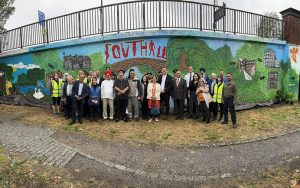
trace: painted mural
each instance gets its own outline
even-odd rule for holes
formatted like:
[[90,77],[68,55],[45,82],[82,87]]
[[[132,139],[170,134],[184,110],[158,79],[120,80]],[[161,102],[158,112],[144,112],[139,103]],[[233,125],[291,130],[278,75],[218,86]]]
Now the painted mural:
[[206,69],[207,75],[213,72],[218,73],[221,69],[225,72],[231,72],[238,87],[239,102],[244,103],[269,101],[275,99],[277,93],[279,92],[292,94],[293,99],[298,99],[300,64],[300,51],[299,47],[274,44],[225,40],[208,39],[204,39],[193,37],[182,37],[160,38],[153,37],[122,41],[89,44],[88,45],[38,51],[21,55],[0,58],[0,95],[7,95],[15,93],[34,94],[38,93],[38,96],[49,95],[49,86],[51,75],[55,72],[62,74],[66,72],[74,76],[77,75],[78,70],[83,70],[87,73],[91,70],[100,70],[102,73],[109,66],[114,72],[123,69],[128,75],[128,70],[132,68],[137,72],[137,75],[140,79],[144,73],[151,72],[156,75],[162,67],[167,66],[169,74],[173,75],[172,70],[176,68],[180,70],[185,74],[188,66],[192,66],[197,73],[202,66]]

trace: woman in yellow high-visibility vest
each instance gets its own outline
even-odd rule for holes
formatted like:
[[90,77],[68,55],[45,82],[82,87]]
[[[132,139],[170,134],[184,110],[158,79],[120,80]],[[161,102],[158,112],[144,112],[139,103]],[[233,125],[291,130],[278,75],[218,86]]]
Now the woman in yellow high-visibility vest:
[[53,114],[56,115],[60,115],[60,105],[61,97],[63,89],[63,83],[61,79],[59,79],[59,77],[57,73],[54,73],[53,77],[51,81],[50,88],[50,93],[52,98],[53,104],[52,103]]
[[214,117],[217,117],[219,106],[220,108],[220,115],[218,119],[218,121],[221,121],[223,117],[223,105],[222,94],[224,85],[223,80],[224,79],[220,76],[218,76],[217,81],[217,82],[214,86],[214,93],[212,101],[214,104],[214,108],[213,108],[214,110],[213,111]]

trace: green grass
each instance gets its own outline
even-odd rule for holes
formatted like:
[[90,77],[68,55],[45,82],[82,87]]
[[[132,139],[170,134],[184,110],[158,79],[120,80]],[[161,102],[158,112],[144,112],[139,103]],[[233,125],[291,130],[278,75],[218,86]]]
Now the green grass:
[[80,130],[78,126],[67,125],[63,127],[64,132],[65,131],[74,132],[80,132]]

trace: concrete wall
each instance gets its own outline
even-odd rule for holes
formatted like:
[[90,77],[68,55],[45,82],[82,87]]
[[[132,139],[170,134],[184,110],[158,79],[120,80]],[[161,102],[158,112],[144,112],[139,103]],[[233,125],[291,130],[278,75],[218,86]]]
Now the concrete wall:
[[207,76],[214,72],[218,74],[220,69],[233,73],[233,79],[238,84],[239,102],[259,102],[273,100],[276,94],[276,90],[293,93],[294,99],[298,98],[300,63],[299,54],[299,50],[292,51],[294,48],[299,49],[299,46],[292,46],[283,41],[274,40],[248,36],[186,30],[180,30],[176,31],[159,31],[133,32],[77,39],[54,43],[0,54],[0,91],[7,93],[11,90],[10,87],[14,86],[18,92],[32,95],[35,88],[39,88],[45,94],[49,94],[48,87],[50,75],[55,72],[67,72],[75,76],[80,68],[87,72],[90,70],[99,70],[104,71],[106,67],[111,67],[115,72],[119,69],[125,69],[127,72],[131,67],[137,70],[139,79],[145,72],[151,72],[156,73],[164,65],[168,67],[169,74],[173,75],[172,70],[178,68],[185,74],[187,66],[193,66],[197,73],[201,67],[206,68]]

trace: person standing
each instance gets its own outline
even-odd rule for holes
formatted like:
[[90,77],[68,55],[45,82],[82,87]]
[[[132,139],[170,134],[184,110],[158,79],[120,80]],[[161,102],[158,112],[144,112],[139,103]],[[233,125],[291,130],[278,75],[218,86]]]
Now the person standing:
[[209,87],[206,83],[206,82],[202,77],[199,81],[199,84],[197,89],[196,92],[199,105],[199,109],[201,112],[201,113],[203,116],[202,122],[210,123],[210,117],[209,104],[211,101],[211,97],[209,93]]
[[189,108],[189,118],[197,118],[198,114],[198,102],[196,92],[197,89],[199,84],[199,74],[195,73],[193,76],[193,80],[190,81],[188,89]]
[[191,67],[188,67],[188,73],[185,75],[184,80],[185,78],[187,85],[187,89],[189,87],[189,83],[192,81],[193,81],[194,72],[193,71],[193,67],[189,66]]
[[51,81],[50,88],[50,94],[52,98],[52,106],[53,114],[56,115],[60,115],[60,104],[61,100],[63,83],[61,79],[59,79],[58,73],[54,73],[53,77]]
[[146,75],[144,75],[141,80],[142,92],[141,102],[142,110],[142,119],[148,119],[149,115],[148,101],[147,96],[148,84],[148,80]]
[[159,83],[157,83],[157,77],[155,76],[153,76],[151,80],[151,83],[148,84],[147,92],[148,106],[150,110],[150,117],[149,122],[151,123],[153,119],[154,117],[155,119],[155,121],[158,122],[158,117],[160,113],[160,101],[161,87]]
[[139,102],[137,102],[141,99],[142,93],[142,87],[140,82],[136,77],[134,70],[131,70],[129,73],[129,77],[128,81],[129,85],[129,89],[128,106],[128,115],[130,120],[134,119],[137,121],[138,121],[139,115]]
[[73,77],[71,76],[67,76],[67,83],[64,84],[63,89],[63,97],[65,101],[64,106],[65,116],[66,120],[67,120],[72,117],[72,105],[73,101],[72,96],[73,80]]
[[175,74],[175,78],[172,84],[172,97],[174,101],[174,107],[176,116],[176,120],[180,119],[183,120],[184,118],[184,102],[186,98],[187,93],[187,89],[186,82],[185,80],[181,78],[181,72],[179,71],[178,70]]
[[114,81],[110,78],[112,78],[112,74],[110,70],[106,70],[105,73],[105,79],[101,84],[101,93],[103,109],[103,120],[107,120],[108,118],[108,111],[107,106],[109,106],[109,119],[112,120],[113,120],[114,116]]
[[116,120],[114,121],[118,122],[120,120],[124,120],[126,123],[128,120],[128,118],[126,114],[126,110],[128,101],[129,88],[129,84],[127,80],[124,79],[124,71],[122,70],[121,69],[118,73],[118,79],[115,81],[114,86],[115,96],[116,114]]
[[222,76],[218,76],[217,80],[217,84],[214,85],[214,90],[213,101],[212,99],[214,107],[214,112],[213,110],[214,117],[217,117],[218,111],[220,106],[220,115],[218,119],[218,121],[221,121],[223,117],[223,108],[224,104],[223,106],[222,96],[224,85],[223,81],[223,77]]
[[200,68],[200,78],[203,78],[207,84],[208,80],[209,82],[209,78],[210,77],[206,76],[206,72],[204,68]]
[[165,103],[165,109],[166,107],[165,114],[167,118],[169,114],[170,105],[169,103],[171,94],[172,84],[172,77],[168,74],[167,73],[167,68],[163,67],[161,71],[162,73],[162,75],[158,77],[158,83],[160,84],[161,88],[160,100],[161,104]]
[[[208,82],[207,83],[207,84],[209,87],[209,92],[212,97],[214,94],[214,86],[215,86],[217,82],[216,78],[217,80],[216,74],[214,73],[211,74],[211,80],[210,78]],[[214,108],[216,107],[212,101],[209,105],[209,109],[212,114],[215,110]],[[218,118],[214,116],[213,119],[213,121],[217,119]]]
[[[85,100],[89,93],[89,86],[85,83],[84,82],[85,77],[84,74],[80,74],[79,76],[79,80],[76,82],[75,83],[72,88],[72,96],[73,100],[72,109],[72,122],[69,124],[71,125],[75,124],[77,119],[80,124],[82,124],[83,108]],[[76,116],[76,111],[78,115],[76,118]]]
[[93,121],[97,122],[99,118],[99,110],[101,95],[101,89],[99,85],[97,83],[97,78],[93,77],[92,80],[92,85],[90,87],[88,103],[90,111],[90,122],[94,122]]
[[226,84],[227,83],[227,79],[225,75],[224,76],[224,71],[222,70],[220,70],[219,76],[221,76],[223,80],[223,83]]
[[224,121],[221,122],[221,124],[228,124],[228,107],[231,115],[232,125],[233,128],[237,128],[236,122],[236,118],[235,105],[237,101],[237,90],[236,85],[232,80],[232,75],[231,73],[227,73],[227,82],[224,86],[222,94],[222,96],[224,103]]

